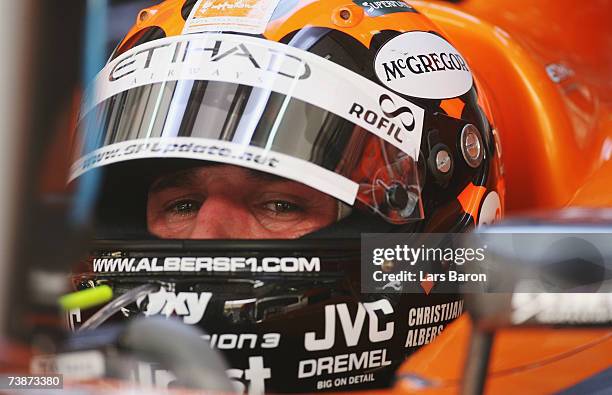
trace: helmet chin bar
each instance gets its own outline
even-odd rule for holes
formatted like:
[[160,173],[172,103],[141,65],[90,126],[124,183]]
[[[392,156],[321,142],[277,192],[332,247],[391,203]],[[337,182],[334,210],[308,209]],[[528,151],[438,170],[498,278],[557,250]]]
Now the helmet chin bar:
[[[107,323],[115,327],[141,317],[164,316],[206,332],[202,344],[221,352],[232,369],[264,372],[266,390],[279,393],[296,392],[296,388],[307,392],[316,387],[309,379],[317,380],[316,371],[326,361],[339,355],[353,355],[345,359],[366,361],[354,366],[352,376],[366,375],[369,386],[386,387],[405,357],[430,340],[463,311],[463,303],[457,294],[365,294],[360,292],[360,272],[361,239],[319,239],[281,240],[186,240],[102,241],[94,243],[89,261],[92,271],[73,276],[73,282],[81,289],[96,284],[108,284],[119,297],[142,285],[155,285],[157,290],[149,293],[126,306]],[[450,312],[436,322],[428,322],[432,331],[412,326],[405,317],[418,314],[431,305],[438,305]],[[87,332],[80,334],[96,342],[72,341],[67,352],[86,351],[96,347],[114,352],[106,337]],[[186,269],[189,261],[227,262],[227,258],[234,262],[250,262],[237,270],[215,269],[213,263],[205,269]],[[280,269],[283,261],[306,269],[298,272]],[[83,311],[72,324],[76,328],[89,317],[90,311]],[[136,269],[116,266],[117,260],[136,265]],[[176,344],[156,338],[161,347]],[[359,336],[347,335],[349,328],[355,328]],[[130,372],[131,367],[122,365],[122,372]],[[345,329],[334,334],[329,328]],[[243,270],[248,266],[259,270]],[[378,218],[387,227],[393,226]]]

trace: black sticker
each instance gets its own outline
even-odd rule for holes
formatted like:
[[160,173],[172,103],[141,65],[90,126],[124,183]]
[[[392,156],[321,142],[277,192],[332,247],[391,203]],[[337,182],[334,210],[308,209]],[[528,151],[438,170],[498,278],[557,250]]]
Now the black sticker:
[[353,2],[359,6],[361,6],[369,16],[374,17],[392,13],[405,12],[417,12],[414,8],[402,1],[370,1],[354,0]]

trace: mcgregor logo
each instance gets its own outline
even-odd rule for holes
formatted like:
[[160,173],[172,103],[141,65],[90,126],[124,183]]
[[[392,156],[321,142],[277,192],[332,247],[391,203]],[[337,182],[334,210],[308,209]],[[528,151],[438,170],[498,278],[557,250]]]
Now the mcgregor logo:
[[453,98],[464,94],[471,88],[473,81],[471,72],[466,62],[456,49],[440,36],[425,32],[408,32],[395,37],[382,46],[375,59],[375,69],[378,79],[387,87],[399,93],[414,97],[434,99]]

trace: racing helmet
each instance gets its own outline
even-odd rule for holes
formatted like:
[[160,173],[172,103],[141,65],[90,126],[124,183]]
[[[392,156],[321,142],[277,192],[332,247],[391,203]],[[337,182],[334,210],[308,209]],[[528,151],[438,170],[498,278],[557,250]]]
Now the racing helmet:
[[[163,314],[203,328],[212,347],[221,350],[232,367],[228,373],[240,388],[250,391],[292,392],[386,386],[404,357],[431,340],[462,311],[462,300],[455,293],[435,294],[426,286],[421,294],[360,293],[359,236],[364,233],[463,232],[502,214],[504,186],[489,108],[468,63],[433,23],[404,1],[169,0],[141,11],[135,23],[84,96],[70,177],[72,182],[100,172],[100,196],[94,216],[98,243],[83,270],[74,276],[77,289],[107,283],[120,295],[145,283],[157,283],[156,290],[123,308],[117,318]],[[171,181],[194,169],[209,169],[227,166],[296,182],[336,201],[334,220],[293,240],[164,240],[151,229],[146,206],[160,180]],[[85,322],[87,314],[82,312],[76,321]]]

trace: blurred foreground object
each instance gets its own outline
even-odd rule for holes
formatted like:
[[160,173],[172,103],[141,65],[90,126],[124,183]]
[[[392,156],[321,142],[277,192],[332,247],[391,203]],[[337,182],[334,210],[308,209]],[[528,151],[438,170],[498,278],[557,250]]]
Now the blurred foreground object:
[[[76,233],[66,222],[66,209],[70,202],[64,190],[67,158],[67,143],[65,131],[71,128],[70,117],[80,76],[80,33],[83,20],[84,2],[59,1],[45,2],[20,1],[16,2],[0,2],[2,66],[0,70],[0,212],[0,334],[0,342],[5,343],[13,350],[31,343],[44,347],[53,347],[53,328],[59,331],[61,322],[56,303],[57,299],[66,289],[65,275],[69,261],[74,259],[79,249],[73,242]],[[0,354],[0,369],[17,366],[19,360],[10,352]]]

